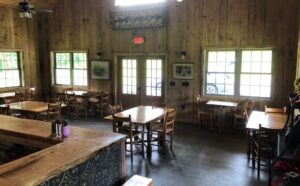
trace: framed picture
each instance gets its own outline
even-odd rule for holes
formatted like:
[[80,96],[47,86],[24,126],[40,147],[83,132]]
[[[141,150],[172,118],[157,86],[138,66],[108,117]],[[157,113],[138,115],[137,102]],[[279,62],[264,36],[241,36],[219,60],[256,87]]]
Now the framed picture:
[[173,76],[174,78],[183,79],[193,79],[193,64],[191,63],[177,63],[173,64]]
[[101,60],[92,60],[91,63],[91,68],[92,78],[95,79],[109,79],[109,70],[110,72],[109,65],[109,61]]

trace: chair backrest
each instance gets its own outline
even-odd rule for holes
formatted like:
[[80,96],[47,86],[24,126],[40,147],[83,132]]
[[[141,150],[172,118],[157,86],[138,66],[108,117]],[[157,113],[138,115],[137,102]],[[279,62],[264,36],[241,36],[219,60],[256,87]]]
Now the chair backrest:
[[1,106],[0,109],[0,114],[5,115],[11,115],[10,106],[8,105],[4,105],[6,106]]
[[196,98],[197,107],[198,111],[204,108],[205,106],[206,108],[206,104],[207,100],[204,99],[199,95],[197,95]]
[[249,100],[239,100],[239,101],[236,108],[236,112],[239,113],[244,113],[246,110],[247,112],[247,109],[249,104]]
[[109,93],[106,93],[102,95],[101,98],[101,106],[108,106],[109,104]]
[[246,109],[246,113],[247,119],[248,119],[253,109],[255,102],[255,100],[252,100],[252,99],[248,101],[248,104]]
[[277,134],[280,132],[276,130],[263,127],[260,123],[259,125],[258,138],[259,142],[266,141],[271,145],[275,145],[277,140]]
[[36,88],[34,87],[27,87],[26,92],[26,100],[35,100],[36,98]]
[[110,105],[108,106],[110,114],[114,114],[122,111],[123,110],[122,103],[114,105]]
[[58,102],[54,103],[48,103],[47,118],[49,122],[50,118],[54,118],[60,120],[61,118],[61,104]]
[[15,92],[15,96],[16,96],[19,102],[27,100],[26,99],[26,93],[24,92]]
[[164,124],[163,122],[164,128],[164,132],[167,132],[167,130],[173,130],[175,123],[176,114],[176,110],[175,109],[171,109],[173,110],[168,111],[164,119]]
[[284,109],[282,108],[275,108],[267,107],[267,105],[265,105],[265,113],[282,113],[283,114],[284,113]]
[[154,101],[156,102],[152,102],[152,107],[156,107],[167,108],[167,103],[163,102],[162,102]]
[[11,104],[9,103],[19,102],[18,97],[16,96],[13,97],[5,98],[5,104]]
[[[127,130],[129,129],[130,131],[129,130],[129,135],[133,135],[131,133],[132,128],[131,115],[130,115],[127,117],[119,117],[113,114],[112,117],[113,115],[113,130],[114,132],[118,132],[122,133],[123,130],[124,132],[123,128],[126,128]],[[128,127],[128,125],[123,125],[124,122],[125,124],[125,122],[129,124],[129,128]]]

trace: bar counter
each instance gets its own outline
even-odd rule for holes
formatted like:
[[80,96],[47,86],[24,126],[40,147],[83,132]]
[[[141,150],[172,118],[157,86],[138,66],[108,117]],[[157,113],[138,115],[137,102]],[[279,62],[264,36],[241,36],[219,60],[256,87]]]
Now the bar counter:
[[56,139],[51,136],[51,124],[46,122],[17,118],[8,116],[0,115],[0,141],[8,142],[40,148],[43,149],[34,153],[0,166],[0,185],[60,185],[113,185],[121,183],[125,176],[125,136],[111,132],[87,129],[76,127],[71,127],[71,133],[69,137],[62,139]]

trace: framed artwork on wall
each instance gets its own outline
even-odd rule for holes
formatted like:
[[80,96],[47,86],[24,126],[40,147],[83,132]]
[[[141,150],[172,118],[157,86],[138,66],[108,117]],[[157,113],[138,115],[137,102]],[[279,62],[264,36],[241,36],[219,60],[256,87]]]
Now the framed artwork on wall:
[[91,71],[92,79],[109,79],[110,72],[109,65],[109,61],[105,60],[92,60],[91,63]]
[[174,63],[173,66],[173,78],[182,79],[193,79],[193,64],[191,63]]

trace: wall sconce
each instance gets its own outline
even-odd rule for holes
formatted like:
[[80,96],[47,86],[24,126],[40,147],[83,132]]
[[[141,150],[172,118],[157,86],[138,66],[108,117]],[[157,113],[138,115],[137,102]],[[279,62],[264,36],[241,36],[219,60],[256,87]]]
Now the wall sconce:
[[97,52],[97,56],[99,60],[102,56],[102,52]]
[[184,60],[186,59],[186,54],[187,56],[186,51],[181,51],[181,59]]
[[184,0],[177,0],[178,3],[180,3]]

